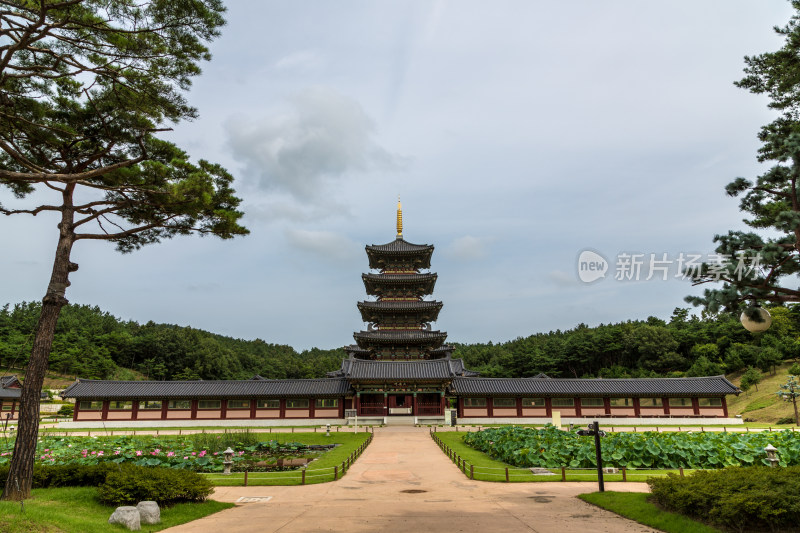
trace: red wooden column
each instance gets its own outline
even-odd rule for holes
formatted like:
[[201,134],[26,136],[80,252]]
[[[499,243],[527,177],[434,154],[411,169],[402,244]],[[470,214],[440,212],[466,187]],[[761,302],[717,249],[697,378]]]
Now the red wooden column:
[[603,397],[604,405],[604,411],[606,415],[610,415],[611,411],[610,398],[606,397],[604,399]]
[[458,396],[457,401],[457,417],[460,418],[464,416],[464,404],[463,397]]
[[487,416],[489,417],[493,417],[493,397],[487,397],[486,400],[487,400],[486,405],[487,403]]
[[338,417],[342,419],[344,418],[345,412],[344,414],[345,406],[345,399],[346,398],[342,397],[339,400],[339,413]]
[[725,397],[722,397],[722,404],[723,412],[723,416],[727,418],[728,416],[728,411],[726,399]]
[[384,391],[383,396],[383,412],[384,416],[388,416],[389,412],[388,411],[388,393]]
[[699,407],[699,399],[696,397],[692,397],[692,401],[693,413],[694,415],[698,415],[700,414]]
[[640,404],[640,399],[637,397],[633,398],[634,415],[635,417],[639,417],[641,413]]
[[101,418],[102,420],[106,420],[108,415],[109,405],[109,400],[104,400],[101,412]]
[[[77,421],[80,410],[80,400],[76,400],[74,405],[73,416],[73,421]],[[135,406],[139,405],[135,401],[134,406]],[[135,420],[135,415],[134,418]]]
[[662,405],[664,412],[665,415],[670,415],[670,413],[669,398],[665,397],[662,397]]
[[255,399],[251,399],[250,402],[250,418],[252,419],[256,418],[256,410],[257,400]]
[[161,418],[162,419],[167,419],[167,415],[168,401],[167,399],[162,399]]
[[315,403],[317,401],[313,398],[309,398],[309,418],[315,418],[315,407],[316,409]]
[[417,392],[413,392],[412,409],[412,415],[417,416],[418,414],[418,405]]
[[546,396],[545,401],[546,413],[546,417],[552,417],[552,405],[551,398]]
[[521,417],[523,416],[522,409],[522,398],[520,397],[516,399],[516,405],[517,417]]
[[198,401],[197,399],[193,399],[192,401],[191,399],[191,407],[190,418],[192,419],[196,419],[197,417],[198,405]]
[[581,403],[580,398],[576,397],[573,401],[574,401],[575,415],[576,417],[580,417],[582,416]]
[[279,412],[279,417],[282,418],[286,418],[286,399],[280,399]]
[[443,415],[445,411],[445,392],[441,390],[440,395],[440,415]]
[[[132,403],[132,420],[134,420],[138,419],[139,404],[139,400],[133,400]],[[76,404],[77,406],[77,401]]]

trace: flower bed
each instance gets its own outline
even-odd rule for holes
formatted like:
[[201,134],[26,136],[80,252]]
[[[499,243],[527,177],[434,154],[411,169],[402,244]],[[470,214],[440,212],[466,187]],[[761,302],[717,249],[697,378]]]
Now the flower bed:
[[[787,430],[780,432],[743,433],[692,432],[658,433],[654,432],[634,433],[614,433],[602,438],[602,459],[608,466],[663,469],[686,468],[719,468],[727,466],[745,466],[768,463],[764,449],[769,443],[778,448],[781,466],[800,465],[800,434]],[[519,467],[553,467],[588,468],[596,466],[594,438],[579,436],[575,433],[563,431],[551,426],[540,429],[509,427],[493,428],[468,434],[463,438],[466,444],[494,458]]]
[[[222,471],[224,458],[222,453],[226,446],[198,446],[189,438],[149,438],[121,436],[117,437],[73,437],[40,439],[37,448],[37,463],[53,465],[72,464],[97,464],[102,462],[129,463],[139,466],[161,466],[207,472]],[[282,443],[272,440],[238,447],[233,455],[234,469],[241,470],[257,463],[268,471],[279,459],[292,458],[304,458],[312,460],[326,451],[326,447],[313,447],[300,443]],[[10,462],[11,451],[0,452],[0,466]],[[281,469],[293,469],[289,466]]]

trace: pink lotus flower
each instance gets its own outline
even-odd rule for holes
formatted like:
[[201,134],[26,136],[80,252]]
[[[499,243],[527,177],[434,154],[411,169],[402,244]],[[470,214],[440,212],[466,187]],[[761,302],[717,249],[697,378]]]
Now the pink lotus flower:
[[184,456],[184,460],[188,460],[189,457],[188,456]]
[[192,456],[196,455],[196,452],[191,452],[191,455],[194,455]]
[[114,453],[114,455],[119,455],[121,453],[120,450],[116,450]]
[[134,452],[136,453],[136,456],[140,456],[143,454],[141,453],[143,452],[139,451]]
[[167,453],[167,457],[171,457],[175,455],[174,452],[171,451]]

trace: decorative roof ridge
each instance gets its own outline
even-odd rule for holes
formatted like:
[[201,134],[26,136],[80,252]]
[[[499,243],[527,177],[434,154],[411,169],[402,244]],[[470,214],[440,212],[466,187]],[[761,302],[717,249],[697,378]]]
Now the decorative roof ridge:
[[299,378],[269,379],[263,378],[260,380],[255,380],[251,378],[247,379],[233,380],[205,380],[201,379],[195,380],[105,380],[82,378],[77,378],[75,382],[71,384],[68,388],[80,383],[107,383],[130,384],[162,384],[166,383],[173,384],[219,383],[249,383],[255,381],[267,381],[273,383],[279,383],[305,381],[319,381],[326,382],[330,380],[329,378]]
[[415,247],[424,248],[434,248],[434,245],[430,244],[421,244],[413,243],[404,239],[402,236],[397,236],[394,240],[387,243],[381,244],[374,244],[365,245],[365,248],[372,249],[379,248],[401,243]]
[[[652,380],[665,381],[670,380],[677,381],[698,380],[721,379],[732,384],[724,375],[716,375],[712,376],[675,377],[656,377],[634,378],[550,378],[546,378],[551,381],[568,381],[572,382],[585,381],[603,381],[607,382],[616,381],[620,382],[639,381],[654,381]],[[498,378],[492,377],[481,377],[480,379],[486,380],[503,381],[540,380],[544,378],[533,377],[513,378],[508,378],[502,377]]]

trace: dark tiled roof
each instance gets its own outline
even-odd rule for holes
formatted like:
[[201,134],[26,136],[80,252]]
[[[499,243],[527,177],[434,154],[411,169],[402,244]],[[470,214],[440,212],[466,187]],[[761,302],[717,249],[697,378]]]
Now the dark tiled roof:
[[19,399],[21,395],[21,388],[17,388],[21,385],[16,376],[12,375],[10,376],[0,376],[0,399],[11,399],[9,400]]
[[366,252],[368,257],[370,269],[382,269],[386,267],[401,263],[407,264],[410,262],[416,269],[426,269],[430,268],[431,257],[434,249],[434,245],[419,245],[410,243],[399,237],[394,241],[381,245],[370,245],[366,246]]
[[16,375],[10,375],[8,376],[0,376],[0,388],[10,387],[15,386],[20,386],[21,384],[18,379]]
[[362,274],[362,278],[367,293],[374,295],[383,295],[389,291],[401,289],[405,291],[410,289],[415,291],[418,296],[432,293],[437,279],[437,274],[433,273],[415,274]]
[[710,377],[617,379],[582,379],[532,378],[511,379],[503,378],[456,378],[453,382],[453,389],[457,394],[466,396],[483,395],[522,395],[573,396],[660,396],[711,395],[737,394],[740,390],[723,376]]
[[0,387],[0,400],[5,399],[13,400],[15,399],[19,399],[21,395],[21,388],[12,388]]
[[433,347],[438,347],[443,343],[447,336],[447,332],[419,330],[409,331],[377,330],[379,331],[363,331],[354,333],[354,338],[360,347],[365,348],[376,345],[389,345],[412,346],[425,345]]
[[448,380],[461,375],[466,375],[462,359],[448,359],[405,361],[373,361],[354,359],[345,359],[340,370],[329,374],[343,377],[358,381],[383,380]]
[[363,301],[358,303],[358,307],[365,322],[377,322],[391,316],[418,316],[420,320],[428,322],[434,321],[438,318],[438,314],[442,307],[442,302],[434,301],[417,301]]
[[399,253],[406,254],[428,254],[433,252],[434,246],[426,244],[421,245],[411,243],[398,236],[397,239],[388,243],[380,245],[367,245],[365,248],[368,254],[371,253],[386,254],[384,253],[395,254]]
[[306,396],[329,397],[342,396],[350,390],[349,383],[343,379],[253,380],[221,381],[111,381],[78,379],[61,394],[63,398],[153,399],[168,398],[238,398],[301,397]]
[[357,304],[359,309],[366,309],[383,311],[406,312],[414,312],[433,309],[440,310],[444,303],[438,301],[411,300],[413,301],[362,301]]

